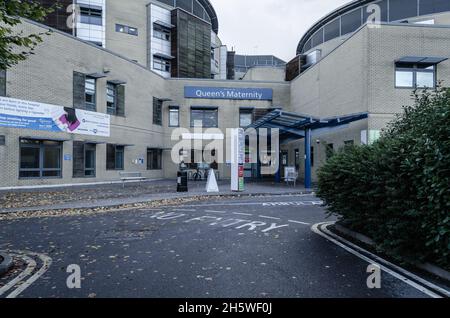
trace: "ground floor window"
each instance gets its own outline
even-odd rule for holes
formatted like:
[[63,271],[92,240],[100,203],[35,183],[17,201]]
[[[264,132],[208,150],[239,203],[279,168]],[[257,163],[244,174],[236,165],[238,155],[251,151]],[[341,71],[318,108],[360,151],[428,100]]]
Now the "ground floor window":
[[147,149],[147,170],[161,170],[162,168],[162,150],[160,149]]
[[20,142],[20,159],[19,178],[58,178],[62,177],[62,142],[41,140],[21,139]]
[[120,145],[107,144],[107,170],[124,170],[124,155],[125,147]]
[[191,127],[196,127],[196,125],[200,124],[204,128],[217,128],[218,126],[218,109],[216,108],[192,108],[191,111]]
[[171,61],[162,57],[154,56],[153,65],[153,69],[156,70],[170,73],[171,71]]

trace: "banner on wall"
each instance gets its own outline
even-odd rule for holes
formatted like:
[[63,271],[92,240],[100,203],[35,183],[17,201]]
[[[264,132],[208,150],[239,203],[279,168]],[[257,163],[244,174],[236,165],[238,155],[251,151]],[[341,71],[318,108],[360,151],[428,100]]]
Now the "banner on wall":
[[0,97],[0,126],[12,128],[27,129],[75,134],[106,137],[110,137],[110,116],[106,114],[59,106],[36,102],[22,100],[4,97]]
[[185,86],[185,98],[206,99],[217,99],[240,100],[266,100],[271,101],[273,98],[273,90],[265,88],[232,88],[210,87],[201,87]]

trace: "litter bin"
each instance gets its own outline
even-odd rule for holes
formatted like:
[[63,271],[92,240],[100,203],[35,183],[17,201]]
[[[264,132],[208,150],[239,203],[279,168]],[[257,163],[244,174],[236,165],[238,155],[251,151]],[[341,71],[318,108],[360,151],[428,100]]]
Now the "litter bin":
[[177,175],[177,192],[188,192],[188,172],[186,171],[179,171]]

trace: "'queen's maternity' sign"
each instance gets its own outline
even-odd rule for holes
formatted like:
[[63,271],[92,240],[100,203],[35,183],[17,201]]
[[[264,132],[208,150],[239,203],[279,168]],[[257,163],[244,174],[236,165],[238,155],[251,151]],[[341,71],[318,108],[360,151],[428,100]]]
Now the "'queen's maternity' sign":
[[28,129],[86,135],[108,137],[110,136],[110,116],[105,114],[47,104],[4,97],[0,97],[0,126],[12,128]]
[[231,88],[209,87],[201,87],[185,86],[185,98],[210,99],[218,99],[241,100],[267,100],[271,101],[273,98],[273,90],[264,88]]

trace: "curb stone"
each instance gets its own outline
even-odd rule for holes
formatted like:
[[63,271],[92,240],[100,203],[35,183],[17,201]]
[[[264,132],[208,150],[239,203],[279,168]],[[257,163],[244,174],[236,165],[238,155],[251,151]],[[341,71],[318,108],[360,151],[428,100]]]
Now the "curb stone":
[[280,193],[270,193],[266,192],[260,193],[238,193],[216,194],[196,194],[180,196],[176,196],[164,198],[157,198],[153,200],[147,200],[128,202],[109,204],[101,204],[95,205],[95,204],[83,206],[72,207],[72,208],[57,206],[52,207],[46,206],[25,207],[14,209],[0,210],[0,216],[15,213],[38,212],[43,210],[48,211],[54,211],[76,209],[85,209],[108,208],[120,207],[125,205],[146,203],[170,200],[196,198],[214,199],[215,198],[219,199],[224,198],[248,198],[260,196],[284,196],[307,195],[315,195],[315,190],[307,190],[305,191],[290,192]]
[[6,273],[12,268],[13,264],[13,262],[12,257],[6,254],[2,253],[0,253],[0,276],[4,275]]
[[[339,224],[335,224],[334,229],[338,232],[342,234],[346,235],[358,241],[366,244],[373,247],[376,245],[373,240],[366,236],[357,232],[355,232]],[[415,263],[414,266],[429,273],[447,281],[450,282],[450,272],[447,271],[435,265],[428,263],[424,264],[420,263]]]

